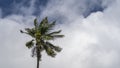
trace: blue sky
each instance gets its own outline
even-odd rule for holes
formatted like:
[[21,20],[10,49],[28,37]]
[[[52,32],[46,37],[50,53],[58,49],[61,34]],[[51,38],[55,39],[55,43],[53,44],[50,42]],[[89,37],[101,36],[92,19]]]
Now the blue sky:
[[120,41],[120,0],[28,0],[0,0],[0,42],[1,40],[0,49],[0,68],[35,68],[36,66],[36,58],[32,58],[31,55],[31,50],[25,47],[25,43],[31,39],[31,37],[24,35],[19,32],[20,29],[24,30],[24,28],[31,27],[33,26],[33,20],[38,17],[38,22],[40,22],[44,17],[48,16],[48,18],[50,22],[54,20],[56,20],[57,24],[54,30],[58,29],[62,29],[62,34],[66,35],[65,36],[64,38],[56,40],[50,41],[53,43],[63,48],[62,52],[58,54],[55,58],[48,57],[43,51],[42,56],[42,60],[40,64],[40,68],[50,68],[48,67],[55,68],[120,68]]
[[[0,0],[0,7],[2,10],[2,15],[3,17],[7,16],[11,14],[19,14],[20,12],[20,10],[15,8],[15,6],[19,6],[17,5],[22,6],[24,6],[29,7],[30,5],[30,0],[29,1],[27,0]],[[99,11],[103,11],[105,9],[102,5],[102,0],[95,0],[98,1],[94,3],[90,2],[93,0],[85,0],[86,6],[87,4],[87,9],[83,12],[83,16],[86,17],[92,13],[95,12]],[[38,16],[36,15],[40,14],[40,11],[36,9],[41,9],[40,8],[40,6],[45,7],[47,5],[48,1],[49,0],[36,0],[34,8],[35,6],[36,10],[34,11],[33,15]]]
[[[14,7],[17,6],[20,4],[22,4],[19,6],[24,6],[29,7],[30,5],[30,0],[29,1],[27,0],[0,0],[0,9],[1,7],[3,14],[2,12],[3,16],[4,17],[11,14],[16,14],[14,13],[19,14],[19,10]],[[46,6],[46,5],[48,1],[46,0],[36,0],[34,8],[35,7],[37,9],[39,9],[39,6]],[[34,15],[36,15],[40,13],[41,12],[36,10],[33,14]],[[18,12],[15,12],[15,8],[17,11]]]

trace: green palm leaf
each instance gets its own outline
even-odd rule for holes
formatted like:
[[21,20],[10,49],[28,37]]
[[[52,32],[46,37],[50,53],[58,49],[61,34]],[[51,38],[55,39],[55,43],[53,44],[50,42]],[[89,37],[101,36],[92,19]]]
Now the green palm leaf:
[[58,46],[56,46],[50,43],[51,42],[46,42],[47,46],[48,44],[49,46],[50,47],[56,51],[59,52],[63,49]]
[[31,37],[35,37],[35,29],[34,28],[30,29],[31,28],[25,28],[26,32],[27,30],[26,34],[30,35]]
[[43,35],[41,38],[45,40],[53,40],[55,39],[51,36],[47,35]]
[[56,52],[55,54],[54,50],[47,46],[45,46],[45,48],[46,52],[49,56],[54,57],[56,56]]
[[33,41],[35,40],[30,40],[32,41],[28,41],[26,44],[26,47],[31,48],[35,45],[34,44]]
[[37,24],[37,19],[34,19],[34,25],[35,27],[39,24]]
[[48,20],[46,16],[41,22],[39,25],[39,28],[46,27],[48,26]]
[[54,40],[55,39],[64,37],[64,35],[51,35],[53,36],[49,35],[43,35],[41,38],[45,40]]
[[52,38],[49,40],[54,40],[55,39],[64,37],[64,35],[51,35],[53,36],[48,36]]
[[50,35],[58,34],[62,31],[61,30],[57,31],[54,32],[48,34]]

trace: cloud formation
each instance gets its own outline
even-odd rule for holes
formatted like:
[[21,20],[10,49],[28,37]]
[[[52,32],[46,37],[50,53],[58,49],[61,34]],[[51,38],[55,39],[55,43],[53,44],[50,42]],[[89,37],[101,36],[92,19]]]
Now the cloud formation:
[[[59,23],[58,24],[56,28],[61,29],[63,30],[63,34],[65,34],[65,38],[54,41],[52,41],[56,44],[60,45],[63,49],[64,50],[55,57],[57,58],[52,58],[43,53],[42,61],[40,65],[41,68],[49,68],[47,67],[56,68],[119,68],[120,58],[119,60],[120,54],[120,41],[120,26],[119,28],[120,24],[119,25],[120,20],[120,16],[119,11],[120,13],[119,5],[120,7],[120,2],[119,0],[115,0],[113,3],[112,0],[61,0],[57,1],[53,0],[50,0],[45,8],[41,8],[43,9],[41,14],[40,15],[40,19],[41,19],[46,16],[50,17],[50,20],[54,20],[57,19]],[[0,53],[1,55],[0,60],[0,68],[32,68],[36,66],[36,61],[34,57],[33,60],[30,56],[30,50],[27,50],[24,45],[26,41],[30,39],[30,37],[26,35],[23,35],[19,33],[19,29],[22,29],[26,27],[31,27],[32,22],[35,17],[35,16],[31,14],[34,12],[34,8],[35,0],[31,0],[30,4],[32,5],[27,9],[22,10],[23,14],[25,11],[26,16],[18,15],[14,14],[8,16],[4,18],[0,18],[0,32],[1,30],[0,38],[1,44]],[[97,5],[100,6],[105,9],[102,11],[91,12],[92,8]],[[88,14],[87,13],[89,12],[90,14],[88,17],[84,18],[84,13]],[[86,4],[87,1],[91,5]]]

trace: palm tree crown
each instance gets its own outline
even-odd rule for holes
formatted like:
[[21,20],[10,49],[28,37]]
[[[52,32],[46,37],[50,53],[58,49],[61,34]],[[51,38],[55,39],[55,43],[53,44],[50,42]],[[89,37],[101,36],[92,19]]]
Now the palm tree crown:
[[56,22],[55,21],[51,23],[49,23],[47,17],[45,17],[39,24],[37,21],[37,19],[34,20],[34,27],[32,28],[25,28],[25,32],[21,30],[19,31],[22,33],[24,33],[31,36],[33,39],[29,41],[26,43],[26,47],[30,48],[28,49],[32,48],[32,57],[36,56],[37,58],[37,68],[39,68],[39,62],[41,59],[41,53],[44,49],[48,55],[52,57],[55,57],[56,56],[56,52],[59,52],[63,49],[58,46],[56,46],[50,42],[48,41],[53,40],[57,38],[61,38],[65,36],[63,35],[58,34],[62,31],[60,30],[52,32],[51,31],[54,27]]

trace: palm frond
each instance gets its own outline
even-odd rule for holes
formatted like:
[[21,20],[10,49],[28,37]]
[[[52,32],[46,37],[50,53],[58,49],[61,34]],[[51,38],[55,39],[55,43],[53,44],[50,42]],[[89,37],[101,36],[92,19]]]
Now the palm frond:
[[40,23],[39,26],[39,28],[47,25],[48,24],[48,20],[46,16]]
[[40,31],[42,35],[48,32],[48,24],[49,26],[47,16],[46,18],[42,20],[39,26],[39,31]]
[[29,36],[35,37],[35,29],[34,28],[30,29],[31,28],[25,28],[26,32],[27,30],[26,34],[31,35]]
[[50,35],[59,34],[61,31],[62,30],[57,30],[59,31],[54,31],[54,32],[47,34]]
[[64,35],[53,35],[54,38],[60,38],[64,37]]
[[46,42],[47,46],[48,44],[49,46],[50,47],[56,51],[59,52],[63,49],[58,46],[56,46],[50,43],[51,42]]
[[37,19],[38,18],[34,19],[34,24],[36,30],[38,27]]
[[33,41],[35,40],[31,39],[33,40],[27,42],[26,45],[26,47],[31,48],[34,46],[34,42]]
[[61,38],[65,36],[63,35],[53,35],[53,37],[57,38]]
[[44,43],[43,45],[45,50],[47,54],[48,55],[52,57],[55,57],[56,55],[55,51],[47,45]]
[[48,31],[48,27],[42,27],[40,30],[41,34],[43,35],[47,33]]
[[49,56],[54,57],[56,56],[56,53],[53,51],[55,50],[53,50],[49,47],[45,49],[47,50],[46,51]]
[[47,35],[43,35],[42,34],[41,39],[48,40],[53,40],[55,39],[51,36]]
[[34,19],[34,26],[37,26],[37,19]]
[[19,31],[22,33],[28,34],[28,33],[21,30]]
[[41,38],[45,40],[54,40],[55,39],[64,37],[64,35],[42,35]]

